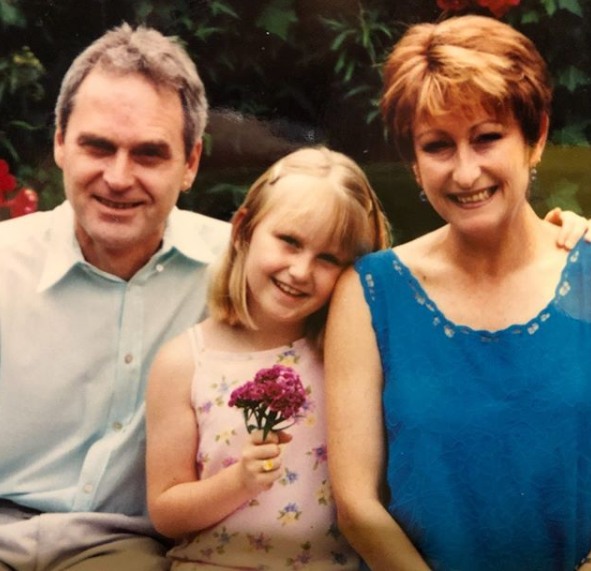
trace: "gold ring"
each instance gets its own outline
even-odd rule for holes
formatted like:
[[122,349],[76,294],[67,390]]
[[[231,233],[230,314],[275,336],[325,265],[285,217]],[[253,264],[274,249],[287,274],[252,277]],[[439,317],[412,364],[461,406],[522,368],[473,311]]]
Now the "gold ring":
[[262,467],[264,472],[268,472],[274,470],[275,466],[274,461],[271,459],[263,461]]

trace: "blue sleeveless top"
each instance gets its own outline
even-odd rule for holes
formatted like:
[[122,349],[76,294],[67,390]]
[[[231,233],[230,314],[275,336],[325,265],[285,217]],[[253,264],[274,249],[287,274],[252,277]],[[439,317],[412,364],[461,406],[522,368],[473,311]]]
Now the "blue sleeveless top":
[[356,266],[371,313],[384,373],[383,405],[388,444],[387,475],[391,495],[388,508],[434,571],[568,571],[591,550],[591,246],[581,241],[568,258],[552,301],[532,321],[496,332],[478,331],[448,321],[405,265],[391,249],[360,258]]

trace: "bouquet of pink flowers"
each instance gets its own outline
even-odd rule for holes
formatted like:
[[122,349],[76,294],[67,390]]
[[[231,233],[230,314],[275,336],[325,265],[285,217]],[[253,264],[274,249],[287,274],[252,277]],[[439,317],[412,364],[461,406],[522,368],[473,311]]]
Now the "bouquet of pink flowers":
[[247,382],[236,389],[232,392],[228,405],[243,409],[246,426],[249,433],[256,429],[263,429],[263,439],[266,439],[269,432],[283,430],[287,426],[280,426],[296,416],[299,410],[306,401],[306,393],[299,376],[292,368],[280,364],[273,367],[259,370],[253,380]]

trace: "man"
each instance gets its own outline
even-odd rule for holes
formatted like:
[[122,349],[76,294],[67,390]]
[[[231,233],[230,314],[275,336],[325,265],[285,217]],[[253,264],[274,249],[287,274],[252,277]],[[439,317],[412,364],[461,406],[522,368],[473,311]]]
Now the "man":
[[200,319],[204,308],[206,270],[228,241],[228,224],[174,208],[180,191],[189,189],[198,171],[207,107],[203,87],[193,63],[176,43],[153,30],[122,25],[97,40],[76,59],[64,78],[56,108],[55,159],[63,171],[66,201],[56,209],[0,224],[0,570],[143,571],[167,569],[164,546],[155,538],[146,514],[144,470],[144,391],[151,361],[160,344]]

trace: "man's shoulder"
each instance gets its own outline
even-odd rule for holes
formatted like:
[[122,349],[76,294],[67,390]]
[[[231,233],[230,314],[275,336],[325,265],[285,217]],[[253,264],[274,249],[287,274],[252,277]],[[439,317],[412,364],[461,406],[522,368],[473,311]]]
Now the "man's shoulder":
[[185,210],[176,209],[170,219],[170,223],[174,228],[174,233],[179,241],[179,246],[181,243],[194,245],[197,237],[213,254],[218,255],[221,251],[227,245],[230,238],[231,230],[231,225],[230,223],[194,212]]
[[18,244],[22,245],[23,243],[32,239],[42,239],[46,236],[51,224],[53,216],[53,211],[47,211],[45,212],[39,212],[13,219],[0,222],[0,248],[9,248]]
[[192,211],[177,209],[176,212],[175,223],[185,226],[190,226],[196,229],[205,231],[218,232],[224,234],[229,233],[230,229],[230,223]]

